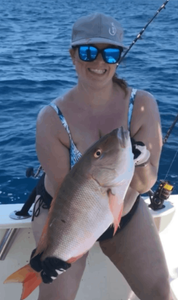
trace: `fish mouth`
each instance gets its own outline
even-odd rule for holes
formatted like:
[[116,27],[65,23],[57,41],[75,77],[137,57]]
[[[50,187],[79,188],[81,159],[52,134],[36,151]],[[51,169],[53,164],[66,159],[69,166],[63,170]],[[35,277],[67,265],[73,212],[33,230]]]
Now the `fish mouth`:
[[119,140],[120,144],[122,148],[126,148],[127,144],[127,139],[128,141],[129,134],[128,130],[124,129],[121,125],[121,127],[113,130],[113,135],[116,135]]

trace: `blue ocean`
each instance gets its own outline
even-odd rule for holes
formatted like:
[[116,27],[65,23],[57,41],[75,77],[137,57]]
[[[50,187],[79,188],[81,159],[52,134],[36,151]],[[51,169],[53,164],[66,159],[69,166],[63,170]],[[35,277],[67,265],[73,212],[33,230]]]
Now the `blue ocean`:
[[[35,144],[36,119],[40,109],[58,96],[64,93],[76,84],[77,78],[68,51],[70,44],[71,31],[73,23],[80,17],[95,12],[101,12],[113,16],[121,23],[124,30],[124,42],[128,47],[141,30],[153,16],[161,5],[163,0],[126,0],[92,0],[88,1],[70,0],[61,1],[57,0],[7,0],[0,0],[0,204],[19,203],[24,203],[33,188],[37,183],[37,179],[26,177],[26,169],[31,166],[37,171],[39,163],[36,153]],[[117,70],[119,76],[127,80],[129,85],[138,89],[143,89],[153,94],[158,103],[162,125],[162,132],[164,137],[178,113],[178,0],[170,0],[165,9],[160,12],[144,33],[141,39],[137,41]],[[169,138],[163,148],[160,163],[158,181],[165,178],[174,184],[174,194],[178,192],[178,124],[176,124]]]

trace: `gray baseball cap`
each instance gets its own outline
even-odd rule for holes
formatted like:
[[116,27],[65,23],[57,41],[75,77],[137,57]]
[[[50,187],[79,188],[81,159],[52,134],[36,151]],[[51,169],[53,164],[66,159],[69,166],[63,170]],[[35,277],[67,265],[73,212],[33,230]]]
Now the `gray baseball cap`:
[[122,41],[123,39],[123,30],[119,22],[117,21],[113,18],[104,14],[100,13],[94,13],[94,14],[79,18],[73,25],[72,36],[71,46],[75,46],[85,44],[100,43],[104,43],[123,47],[123,51],[127,49],[127,47],[123,45]]

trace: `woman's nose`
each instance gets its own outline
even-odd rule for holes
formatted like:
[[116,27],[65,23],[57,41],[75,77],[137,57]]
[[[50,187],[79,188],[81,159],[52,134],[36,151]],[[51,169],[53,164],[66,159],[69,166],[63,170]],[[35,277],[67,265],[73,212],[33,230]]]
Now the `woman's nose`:
[[99,53],[96,59],[98,61],[104,62],[102,61],[104,61],[101,53]]

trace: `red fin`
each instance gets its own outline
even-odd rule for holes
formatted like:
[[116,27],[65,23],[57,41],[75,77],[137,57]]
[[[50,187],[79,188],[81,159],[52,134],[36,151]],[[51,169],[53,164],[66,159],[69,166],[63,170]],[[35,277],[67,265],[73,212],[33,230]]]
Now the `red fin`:
[[78,255],[80,256],[70,258],[67,262],[67,263],[71,263],[70,264],[75,262],[76,261],[84,255],[84,253],[82,254]]
[[29,264],[28,264],[23,267],[9,276],[4,282],[5,283],[23,283],[23,289],[22,293],[21,300],[25,299],[28,295],[30,295],[35,288],[39,286],[42,281],[40,274],[40,273],[35,272],[30,266]]
[[118,199],[117,196],[112,194],[110,190],[109,193],[109,203],[110,209],[113,215],[114,219],[114,234],[113,234],[114,236],[117,230],[118,229],[122,214],[123,208],[123,203],[118,203]]

